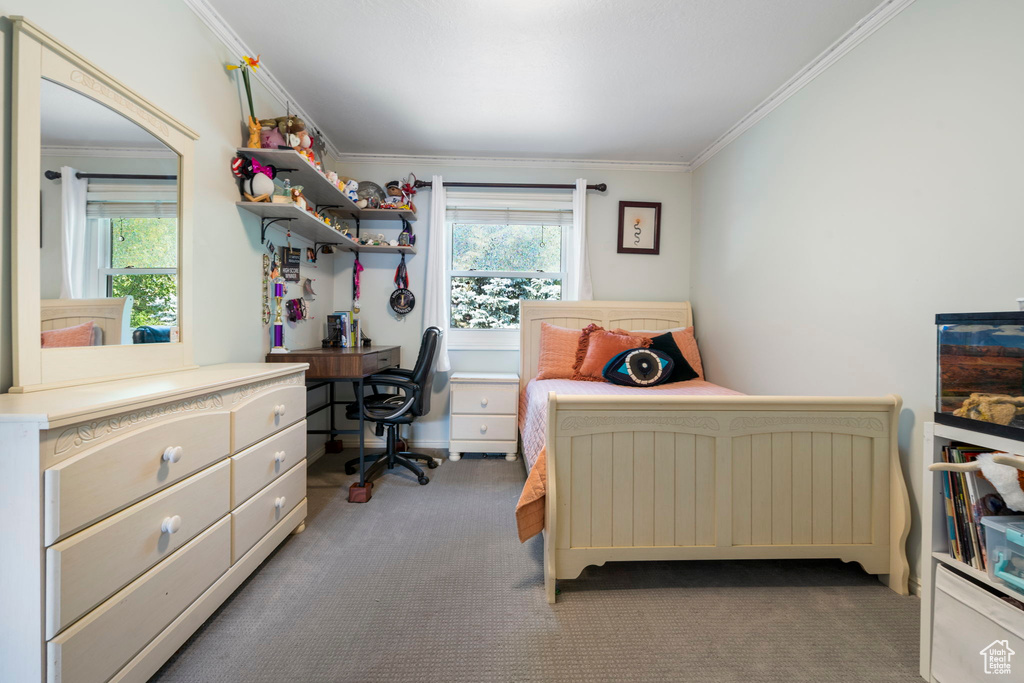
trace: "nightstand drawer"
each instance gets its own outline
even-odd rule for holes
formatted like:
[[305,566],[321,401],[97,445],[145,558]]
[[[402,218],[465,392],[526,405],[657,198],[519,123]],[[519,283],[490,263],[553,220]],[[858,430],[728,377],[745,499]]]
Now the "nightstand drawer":
[[452,384],[452,413],[465,414],[515,415],[517,411],[518,399],[518,386],[505,384],[489,384],[467,383],[467,384]]
[[516,418],[510,415],[500,416],[466,415],[452,415],[450,440],[484,440],[493,441],[516,440]]

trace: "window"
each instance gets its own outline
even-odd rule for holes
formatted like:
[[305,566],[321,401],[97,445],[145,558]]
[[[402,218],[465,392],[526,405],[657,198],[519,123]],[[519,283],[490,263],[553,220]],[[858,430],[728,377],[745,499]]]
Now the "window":
[[[561,197],[530,198],[503,196],[494,198],[491,202],[505,202],[506,208],[487,207],[487,195],[477,195],[461,198],[462,204],[452,207],[453,197],[449,192],[448,224],[450,249],[449,262],[450,307],[449,312],[449,348],[519,348],[519,300],[558,300],[563,299],[567,282],[566,245],[572,222],[571,202]],[[466,204],[485,205],[481,209]]]
[[177,183],[150,184],[138,182],[120,183],[106,183],[90,181],[87,198],[87,217],[97,225],[96,233],[99,241],[99,262],[97,290],[107,297],[133,296],[130,324],[133,328],[150,325],[176,326],[178,309],[178,279],[177,274],[178,252]]
[[177,326],[177,220],[173,218],[151,218],[120,217],[104,220],[110,225],[103,235],[109,240],[109,267],[100,270],[104,289],[108,297],[133,296],[130,324],[133,328],[146,325]]

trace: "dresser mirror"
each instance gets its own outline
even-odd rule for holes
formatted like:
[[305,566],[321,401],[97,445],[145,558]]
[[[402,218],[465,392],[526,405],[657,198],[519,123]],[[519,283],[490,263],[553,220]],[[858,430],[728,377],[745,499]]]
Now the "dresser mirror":
[[14,307],[14,391],[28,391],[193,368],[190,286],[192,167],[194,132],[27,21],[14,17],[14,121],[12,158]]

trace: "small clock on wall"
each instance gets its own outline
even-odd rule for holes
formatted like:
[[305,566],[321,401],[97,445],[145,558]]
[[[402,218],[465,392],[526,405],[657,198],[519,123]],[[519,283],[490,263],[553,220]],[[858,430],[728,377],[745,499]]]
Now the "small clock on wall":
[[660,222],[661,202],[643,202],[619,201],[618,241],[617,253],[638,254],[660,254]]

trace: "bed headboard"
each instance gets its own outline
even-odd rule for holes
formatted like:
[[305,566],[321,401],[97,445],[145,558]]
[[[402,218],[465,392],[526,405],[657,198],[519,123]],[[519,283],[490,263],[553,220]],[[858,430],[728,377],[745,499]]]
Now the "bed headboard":
[[41,331],[63,328],[91,321],[102,330],[103,345],[132,344],[130,319],[133,301],[133,296],[116,298],[90,299],[58,299],[41,301]]
[[633,302],[611,301],[520,301],[520,384],[522,388],[537,374],[539,351],[540,326],[541,322],[568,328],[581,329],[592,323],[596,323],[607,329],[620,328],[630,330],[657,330],[692,326],[692,314],[689,302]]

